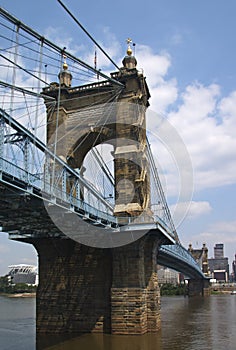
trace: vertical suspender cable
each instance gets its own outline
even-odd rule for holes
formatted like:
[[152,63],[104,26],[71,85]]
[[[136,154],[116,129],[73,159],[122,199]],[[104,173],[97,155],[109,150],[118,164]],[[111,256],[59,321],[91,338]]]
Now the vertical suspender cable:
[[[16,72],[17,58],[18,50],[19,32],[19,25],[17,25],[16,28],[16,35],[15,42],[16,42],[14,55],[13,62],[13,66],[12,83],[11,93],[10,104],[10,115],[13,116],[13,112],[14,94],[14,90],[16,78]],[[9,153],[10,151],[8,147],[7,146],[6,153],[7,158],[9,157]],[[13,148],[11,144],[10,145],[10,149],[14,156],[14,153]],[[8,125],[11,127],[11,124]]]
[[[39,62],[38,79],[38,92],[40,92],[41,82],[41,78],[42,64],[43,46],[43,37],[40,42],[40,46],[39,55],[40,55]],[[34,131],[36,138],[37,136],[38,122],[38,118],[39,100],[39,96],[36,101],[36,107],[35,120]]]
[[12,86],[13,86],[11,90],[10,110],[10,115],[12,116],[13,107],[14,97],[14,89],[16,77],[16,72],[17,58],[18,50],[19,32],[19,25],[17,25],[16,32],[16,37],[15,41],[16,43],[15,47],[14,60],[13,70],[12,79]]
[[[40,92],[41,82],[42,62],[43,50],[43,39],[42,37],[40,41],[39,56],[39,60],[38,79],[38,83],[37,90],[38,94]],[[40,100],[39,95],[36,99],[36,103],[35,120],[34,127],[33,131],[35,136],[37,137],[38,130],[38,126],[39,108],[39,102]],[[37,153],[36,147],[32,147],[32,171],[34,166],[35,166],[35,171],[37,167],[36,160],[36,153],[35,155],[36,151]],[[40,162],[39,155],[37,152],[38,159],[38,165],[40,165]]]
[[[56,158],[57,146],[58,138],[58,134],[59,116],[60,105],[61,93],[61,79],[59,79],[58,99],[57,104],[56,121],[55,131],[54,148],[53,152],[54,154],[53,168],[52,175],[52,189],[54,186],[55,176]],[[60,66],[60,70],[61,70],[63,59],[63,52],[61,52]]]

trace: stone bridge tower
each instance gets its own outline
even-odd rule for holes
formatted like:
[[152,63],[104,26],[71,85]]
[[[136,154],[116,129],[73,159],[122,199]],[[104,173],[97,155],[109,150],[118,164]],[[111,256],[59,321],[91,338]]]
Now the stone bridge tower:
[[[194,258],[198,263],[202,270],[205,276],[209,278],[209,274],[208,255],[208,249],[205,243],[204,242],[202,248],[198,249],[194,249],[190,243],[189,246],[188,250]],[[193,296],[200,295],[206,296],[210,295],[210,291],[209,280],[204,280],[196,279],[197,280],[191,279],[190,278],[188,288],[189,286],[189,296]]]
[[102,143],[108,143],[113,145],[115,188],[115,202],[114,215],[122,217],[131,216],[137,216],[141,214],[148,213],[150,204],[150,192],[149,173],[147,168],[146,149],[146,125],[145,114],[150,94],[144,76],[136,68],[137,62],[129,45],[126,55],[123,60],[123,67],[117,72],[111,74],[112,78],[123,84],[123,89],[107,81],[71,88],[72,76],[65,61],[59,76],[59,83],[51,83],[49,88],[44,88],[44,93],[56,98],[60,97],[59,109],[48,107],[47,113],[48,117],[47,138],[48,146],[54,145],[55,137],[57,145],[56,154],[68,162],[70,166],[83,172],[83,162],[87,153],[95,146]]
[[201,249],[193,249],[192,244],[189,244],[189,246],[188,250],[194,258],[198,263],[202,270],[205,275],[208,276],[209,274],[208,256],[208,248],[207,248],[205,243],[203,243],[203,245]]
[[[140,334],[157,331],[160,327],[160,294],[157,277],[157,250],[163,239],[161,235],[148,233],[141,238],[130,244],[116,248],[96,248],[83,245],[67,237],[57,237],[34,239],[32,242],[38,251],[39,259],[39,276],[40,282],[37,292],[37,332],[46,333],[77,333],[100,332],[116,334]],[[123,84],[121,88],[109,81],[101,82],[75,87],[71,87],[72,76],[65,61],[59,76],[59,83],[52,83],[49,88],[44,88],[44,93],[56,98],[60,97],[60,104],[56,107],[47,107],[48,124],[47,137],[48,146],[55,150],[55,143],[57,139],[56,153],[72,167],[82,172],[84,158],[91,148],[104,142],[110,143],[113,147],[116,193],[114,214],[122,221],[129,216],[138,217],[143,213],[148,214],[150,210],[149,172],[147,168],[145,114],[150,95],[144,76],[136,68],[137,63],[129,46],[121,70],[112,74],[112,78]]]

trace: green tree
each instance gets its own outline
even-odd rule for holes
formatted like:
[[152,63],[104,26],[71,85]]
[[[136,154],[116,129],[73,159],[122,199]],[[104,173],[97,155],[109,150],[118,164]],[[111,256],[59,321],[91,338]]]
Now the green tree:
[[3,276],[5,277],[0,277],[0,293],[14,294],[15,293],[31,293],[36,291],[37,287],[33,285],[29,285],[24,283],[11,284],[8,276]]
[[2,276],[4,277],[0,277],[0,292],[4,293],[8,292],[9,286],[9,281],[8,276]]
[[187,293],[187,286],[184,284],[180,284],[174,285],[170,283],[166,283],[162,285],[161,286],[160,291],[162,296],[175,295],[186,295]]

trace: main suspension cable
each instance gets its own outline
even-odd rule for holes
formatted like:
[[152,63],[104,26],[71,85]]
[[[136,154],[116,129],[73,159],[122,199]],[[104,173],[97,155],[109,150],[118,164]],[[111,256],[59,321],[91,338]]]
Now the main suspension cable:
[[57,0],[59,3],[72,18],[86,34],[93,42],[102,52],[110,61],[119,71],[120,69],[117,65],[112,59],[98,43],[90,34],[85,28],[71,12],[63,3],[61,0]]
[[2,8],[0,6],[0,16],[4,17],[7,20],[16,25],[20,23],[20,29],[34,37],[40,41],[43,40],[44,44],[60,54],[62,53],[66,54],[67,58],[68,58],[82,66],[85,69],[87,69],[97,75],[102,77],[116,85],[121,87],[124,88],[123,84],[117,80],[113,78],[108,76],[102,72],[95,69],[91,66],[85,62],[68,52],[67,53],[63,47],[63,49],[58,46],[35,31],[20,21]]

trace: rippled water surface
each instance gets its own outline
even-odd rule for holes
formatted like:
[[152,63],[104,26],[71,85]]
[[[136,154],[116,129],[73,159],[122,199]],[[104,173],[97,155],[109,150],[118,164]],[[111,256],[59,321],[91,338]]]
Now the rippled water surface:
[[121,336],[99,335],[85,335],[68,339],[61,337],[37,337],[37,344],[36,346],[35,325],[35,298],[14,298],[0,297],[0,349],[3,350],[63,350],[168,350],[236,350],[236,296],[232,295],[219,295],[205,298],[162,297],[162,330],[157,334],[149,334],[142,336]]

